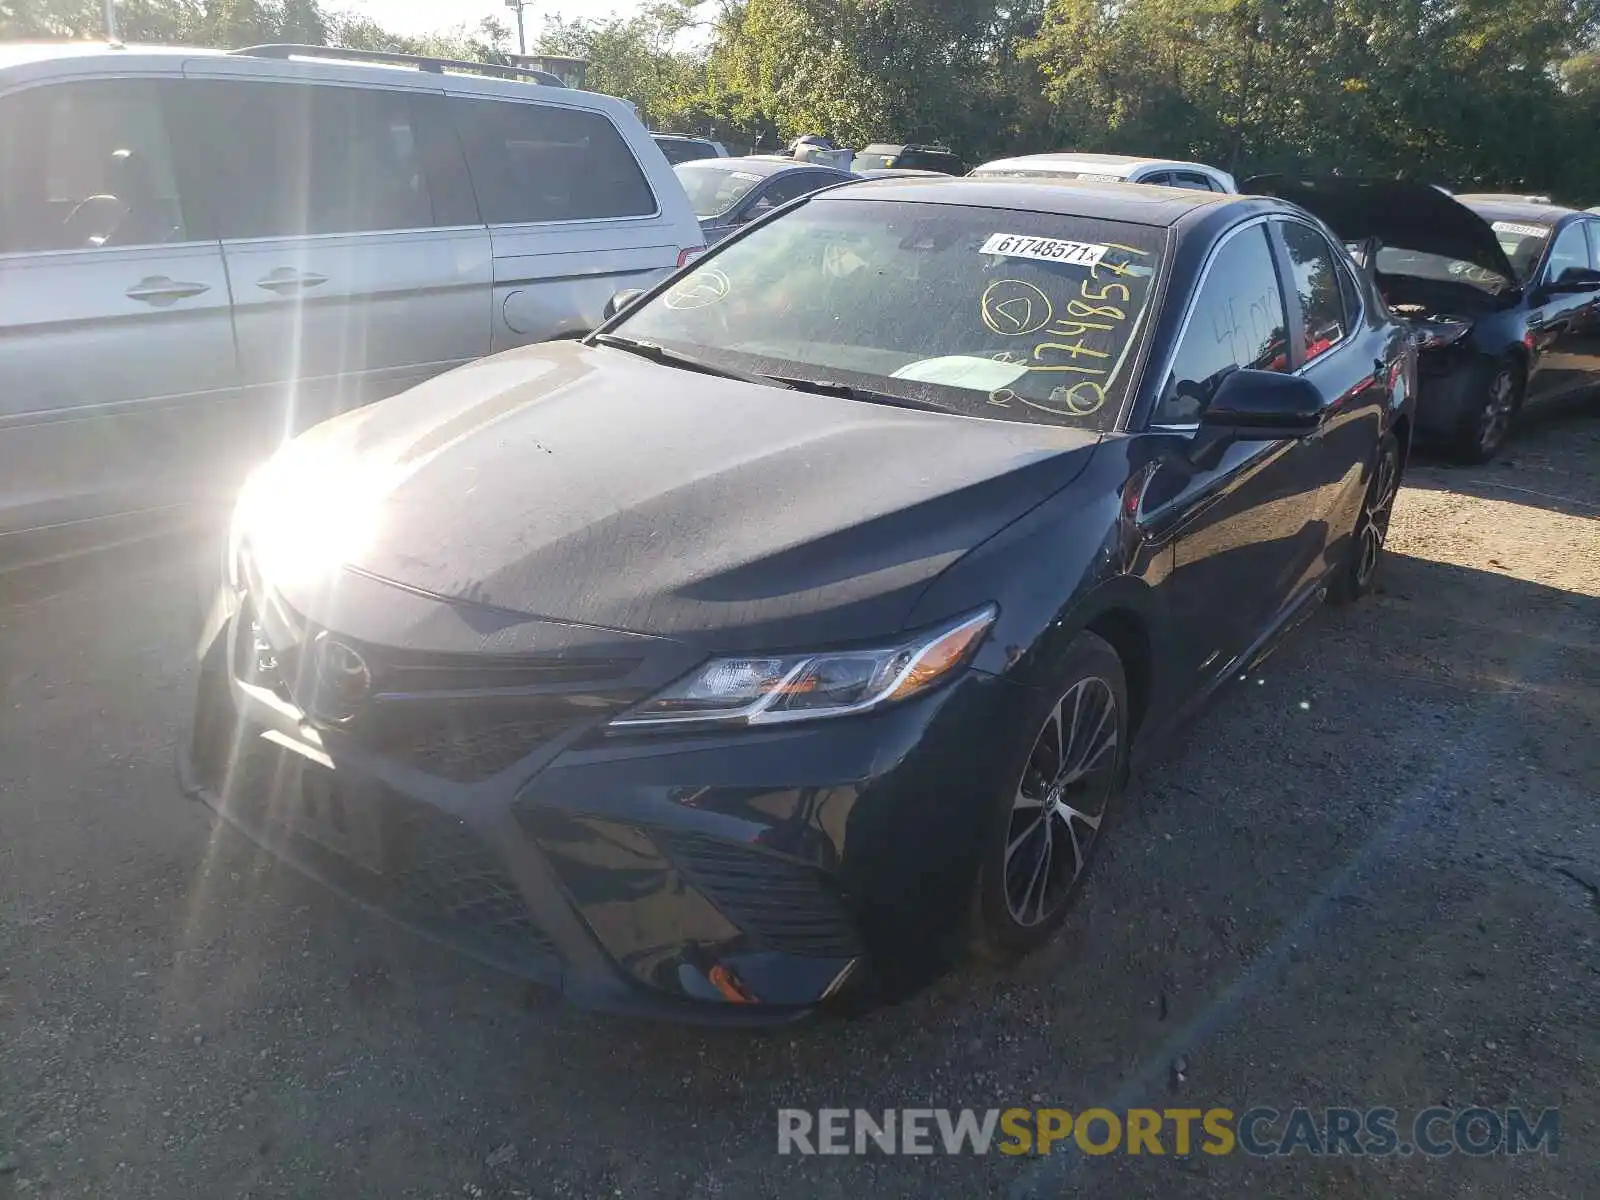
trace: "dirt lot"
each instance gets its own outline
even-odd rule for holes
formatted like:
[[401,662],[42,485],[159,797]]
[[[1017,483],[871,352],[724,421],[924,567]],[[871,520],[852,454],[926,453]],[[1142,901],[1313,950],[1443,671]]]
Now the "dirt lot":
[[[8,582],[0,622],[0,1197],[797,1197],[1056,1196],[1091,1185],[1100,1196],[1583,1196],[1600,1176],[1600,421],[1569,416],[1526,431],[1505,464],[1475,469],[1417,468],[1400,503],[1383,593],[1351,611],[1321,613],[1253,678],[1221,699],[1135,788],[1080,905],[1052,949],[1006,975],[972,969],[893,1011],[761,1037],[622,1024],[577,1013],[349,909],[211,825],[175,792],[171,754],[188,709],[189,568],[184,554],[137,551]],[[778,1158],[775,1108],[1149,1104],[1201,1106],[1560,1106],[1560,1154],[1509,1159],[1001,1158]]]

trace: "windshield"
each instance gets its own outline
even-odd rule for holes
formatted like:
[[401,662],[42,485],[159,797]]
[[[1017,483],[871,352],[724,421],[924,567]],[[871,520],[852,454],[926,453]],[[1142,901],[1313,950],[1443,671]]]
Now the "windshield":
[[1553,226],[1527,222],[1497,220],[1490,223],[1496,237],[1520,280],[1525,282],[1530,278],[1552,232]]
[[675,165],[684,162],[718,157],[715,147],[710,142],[685,139],[658,139],[657,144],[663,152],[669,163]]
[[688,195],[693,212],[702,219],[720,216],[728,212],[747,194],[763,180],[766,176],[734,167],[716,165],[714,160],[698,160],[680,165],[674,168]]
[[[1376,269],[1380,275],[1399,276],[1465,284],[1491,295],[1497,295],[1513,286],[1513,282],[1498,273],[1467,261],[1395,247],[1385,246],[1379,249],[1376,258]],[[1347,247],[1359,258],[1360,245]]]
[[1534,222],[1491,219],[1487,214],[1480,214],[1488,221],[1502,251],[1511,264],[1516,278],[1509,280],[1499,273],[1468,261],[1395,247],[1382,247],[1378,252],[1375,266],[1380,273],[1467,284],[1492,295],[1496,295],[1529,280],[1551,234],[1552,226]]
[[991,208],[831,198],[813,201],[739,239],[684,274],[671,289],[631,312],[616,330],[730,369],[845,384],[974,416],[1108,429],[1116,418],[1149,322],[1147,311],[1164,244],[1163,229],[1121,222]]

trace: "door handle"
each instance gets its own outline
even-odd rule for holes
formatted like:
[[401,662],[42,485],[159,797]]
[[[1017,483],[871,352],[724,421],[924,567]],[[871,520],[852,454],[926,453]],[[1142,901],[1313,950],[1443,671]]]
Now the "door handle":
[[145,277],[124,292],[128,298],[146,303],[154,307],[167,307],[179,300],[202,294],[210,290],[210,286],[199,282],[176,281],[163,275]]
[[290,268],[278,268],[256,282],[257,286],[284,295],[296,293],[302,290],[317,287],[328,281],[326,276],[313,272],[303,272]]

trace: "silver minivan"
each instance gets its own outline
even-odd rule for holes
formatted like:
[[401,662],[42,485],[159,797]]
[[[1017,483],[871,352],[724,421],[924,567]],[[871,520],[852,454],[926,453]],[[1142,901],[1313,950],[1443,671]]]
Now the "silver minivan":
[[101,543],[230,493],[246,468],[289,432],[511,345],[581,334],[601,321],[606,301],[624,287],[647,287],[697,253],[703,238],[683,190],[658,147],[625,101],[591,93],[456,71],[431,59],[358,64],[317,48],[265,47],[231,53],[91,45],[0,46],[0,563]]

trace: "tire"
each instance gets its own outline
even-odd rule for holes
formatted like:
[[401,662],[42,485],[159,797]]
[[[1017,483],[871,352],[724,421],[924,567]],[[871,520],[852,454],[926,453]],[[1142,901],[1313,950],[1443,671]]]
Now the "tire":
[[[1021,732],[1005,778],[997,783],[974,899],[972,950],[989,961],[1010,961],[1047,942],[1067,913],[1102,837],[1106,818],[1125,786],[1129,711],[1124,667],[1114,649],[1100,637],[1083,631],[1069,645],[1050,688],[1042,690]],[[1060,730],[1066,730],[1064,757],[1056,742]]]
[[1331,579],[1328,594],[1329,603],[1348,604],[1360,599],[1372,590],[1379,572],[1395,501],[1401,481],[1400,446],[1392,433],[1386,433],[1378,446],[1374,464],[1356,521],[1351,532],[1349,547],[1343,562]]
[[1464,464],[1481,464],[1493,460],[1503,448],[1522,403],[1523,381],[1521,368],[1515,362],[1505,361],[1476,373],[1470,384],[1470,402],[1465,405],[1459,425],[1451,446],[1453,459]]

